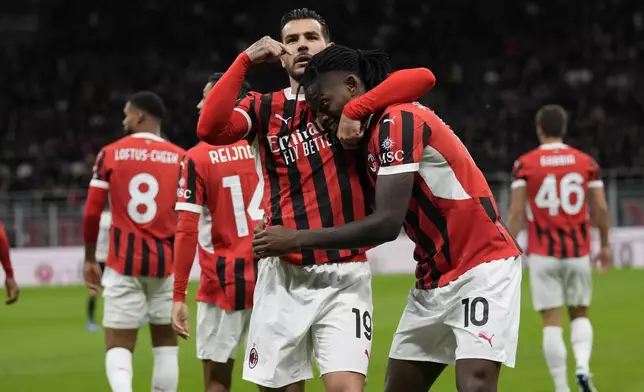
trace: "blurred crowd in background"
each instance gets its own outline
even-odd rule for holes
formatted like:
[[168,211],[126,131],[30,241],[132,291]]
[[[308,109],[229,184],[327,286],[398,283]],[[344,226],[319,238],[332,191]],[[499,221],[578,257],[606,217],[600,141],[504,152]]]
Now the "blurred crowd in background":
[[[136,90],[149,89],[163,96],[169,111],[162,131],[167,138],[187,148],[195,144],[196,106],[209,73],[225,70],[237,54],[265,34],[278,38],[280,16],[294,6],[309,6],[327,18],[333,41],[355,47],[384,49],[391,55],[394,68],[425,66],[436,74],[437,86],[423,98],[459,135],[485,173],[509,172],[515,158],[537,145],[533,122],[535,111],[545,103],[560,103],[572,113],[568,142],[594,155],[604,169],[644,167],[644,13],[635,1],[622,0],[481,2],[477,1],[347,0],[340,2],[264,2],[131,0],[127,2],[77,2],[26,0],[17,3],[0,17],[0,182],[0,192],[36,190],[45,198],[70,198],[69,189],[86,189],[96,152],[104,145],[122,136],[122,108],[127,97]],[[287,86],[286,74],[276,65],[263,65],[252,68],[248,78],[256,91],[266,92]]]

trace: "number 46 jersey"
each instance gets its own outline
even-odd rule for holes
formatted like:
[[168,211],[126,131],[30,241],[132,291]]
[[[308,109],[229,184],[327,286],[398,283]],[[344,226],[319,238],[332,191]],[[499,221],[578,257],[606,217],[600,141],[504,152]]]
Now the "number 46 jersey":
[[110,231],[110,244],[106,266],[123,275],[129,276],[163,278],[172,274],[172,253],[174,234],[176,230],[176,216],[174,210],[181,158],[185,151],[172,143],[150,133],[136,133],[125,137],[103,148],[97,157],[90,186],[108,190],[112,217],[112,223]]
[[547,143],[521,156],[514,164],[512,188],[526,187],[528,202],[526,213],[528,221],[528,244],[526,253],[561,258],[582,257],[590,254],[590,225],[587,206],[587,192],[588,188],[603,187],[603,183],[599,177],[599,167],[592,157],[563,143]]
[[261,208],[263,193],[263,183],[258,176],[253,151],[247,142],[243,140],[230,145],[217,146],[201,143],[188,151],[181,163],[182,168],[177,193],[176,210],[193,212],[199,214],[199,260],[202,271],[197,300],[213,304],[228,310],[241,310],[252,306],[252,296],[257,274],[257,268],[252,251],[253,230],[263,217],[263,212]]

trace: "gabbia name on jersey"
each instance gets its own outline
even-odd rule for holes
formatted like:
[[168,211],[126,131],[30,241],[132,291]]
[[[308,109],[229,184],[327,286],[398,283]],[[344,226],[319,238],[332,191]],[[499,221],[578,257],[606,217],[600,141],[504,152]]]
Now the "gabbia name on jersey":
[[[263,188],[259,180],[252,150],[246,141],[241,141],[229,146],[211,146],[202,142],[187,152],[181,163],[181,172],[177,194],[176,210],[190,212],[199,214],[198,234],[199,260],[202,272],[197,301],[206,302],[227,310],[240,310],[252,307],[253,294],[257,275],[257,267],[252,250],[252,236],[254,228],[261,220],[263,213],[261,207]],[[175,281],[175,292],[184,290],[194,256],[194,245],[185,248],[181,247],[186,254],[177,254],[177,281]]]
[[91,188],[105,190],[109,195],[112,217],[112,223],[110,233],[110,246],[106,265],[123,275],[164,278],[172,274],[172,250],[176,221],[174,206],[180,159],[184,152],[181,148],[155,135],[148,133],[136,133],[125,137],[103,148],[97,157],[93,170],[93,177],[90,183]]
[[527,253],[561,258],[582,257],[590,254],[590,225],[587,206],[587,192],[589,188],[604,187],[599,175],[600,168],[592,157],[563,143],[548,143],[523,155],[514,163],[512,188],[526,187],[528,202],[526,213],[528,221],[528,242]]
[[412,195],[404,225],[407,234],[415,243],[414,257],[418,263],[416,271],[417,288],[428,289],[444,286],[476,266],[489,261],[504,259],[520,255],[521,251],[501,220],[489,186],[465,147],[448,126],[432,111],[416,102],[391,106],[385,111],[371,135],[367,148],[367,166],[374,184],[379,176],[407,173],[415,173]]

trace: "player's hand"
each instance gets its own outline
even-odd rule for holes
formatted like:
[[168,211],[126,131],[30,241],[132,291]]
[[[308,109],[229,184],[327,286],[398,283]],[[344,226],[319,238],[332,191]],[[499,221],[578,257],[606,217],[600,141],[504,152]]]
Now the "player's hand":
[[98,262],[86,260],[83,267],[83,272],[85,284],[93,295],[98,294],[101,290],[101,282],[102,272]]
[[182,302],[173,302],[171,320],[173,329],[178,335],[184,339],[188,339],[190,337],[189,332],[189,315],[188,308],[186,304]]
[[268,36],[265,36],[257,41],[245,50],[245,52],[249,57],[253,64],[258,64],[268,62],[278,61],[283,54],[291,54],[290,50],[284,45]]
[[610,248],[611,247],[605,246],[599,249],[599,253],[595,257],[595,261],[600,274],[603,275],[607,273],[611,266],[611,256],[612,256]]
[[353,120],[343,114],[342,115],[338,124],[337,135],[338,139],[342,145],[346,149],[357,149],[361,140],[364,135],[364,130],[360,121],[358,120]]
[[274,257],[287,255],[299,250],[299,247],[296,230],[280,226],[270,226],[255,234],[253,240],[253,250],[256,255],[263,258],[268,257]]
[[14,278],[6,278],[5,282],[6,296],[6,302],[5,300],[6,305],[10,305],[14,303],[18,300],[20,291],[18,286]]

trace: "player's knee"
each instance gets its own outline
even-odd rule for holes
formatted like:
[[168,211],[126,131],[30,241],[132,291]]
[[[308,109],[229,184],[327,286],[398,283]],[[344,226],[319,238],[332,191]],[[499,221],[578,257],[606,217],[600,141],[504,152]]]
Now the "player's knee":
[[230,386],[226,387],[225,385],[220,382],[216,380],[209,380],[206,384],[205,392],[229,392],[230,390]]
[[569,307],[568,311],[570,319],[573,320],[577,318],[587,318],[588,316],[588,308],[586,307]]
[[466,360],[462,361],[457,361],[457,390],[460,392],[497,392],[498,376],[500,367],[500,363],[484,360]]
[[496,385],[490,385],[485,379],[480,377],[472,376],[473,377],[468,377],[460,383],[457,383],[457,388],[458,392],[496,392]]
[[326,392],[364,392],[365,379],[364,375],[352,372],[336,372],[327,374],[323,378]]

